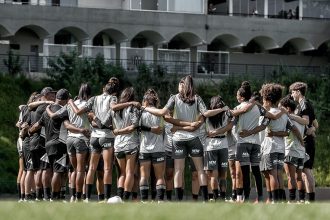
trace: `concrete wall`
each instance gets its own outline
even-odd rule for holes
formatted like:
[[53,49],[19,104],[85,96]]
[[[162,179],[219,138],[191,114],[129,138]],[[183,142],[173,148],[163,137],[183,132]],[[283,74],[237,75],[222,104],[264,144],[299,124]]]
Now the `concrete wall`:
[[[94,8],[111,9],[122,9],[122,4],[123,0],[84,0],[78,0],[78,7]],[[128,2],[130,0],[124,0]]]
[[326,65],[328,60],[324,57],[301,56],[297,55],[287,55],[265,54],[254,54],[234,53],[230,53],[230,63],[237,64],[251,64],[272,65],[284,65],[305,66],[319,66]]

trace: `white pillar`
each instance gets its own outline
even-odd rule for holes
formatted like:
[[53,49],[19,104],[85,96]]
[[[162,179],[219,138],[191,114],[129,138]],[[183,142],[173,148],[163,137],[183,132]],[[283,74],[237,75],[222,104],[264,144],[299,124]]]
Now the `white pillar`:
[[82,52],[84,52],[83,56],[90,57],[92,57],[92,49],[93,43],[92,45],[92,40],[85,40],[82,42],[82,46],[83,48],[81,49],[86,50]]
[[264,0],[264,18],[268,18],[268,11],[269,7],[268,0]]
[[229,0],[228,8],[228,12],[229,16],[233,16],[233,0]]
[[191,73],[194,77],[197,73],[197,46],[192,46],[194,47],[190,47],[190,55],[191,69]]
[[116,59],[115,57],[116,61],[116,65],[120,65],[121,61],[121,55],[120,57],[121,47],[121,43],[120,42],[115,44],[116,54]]
[[299,20],[302,20],[303,16],[303,0],[299,0]]

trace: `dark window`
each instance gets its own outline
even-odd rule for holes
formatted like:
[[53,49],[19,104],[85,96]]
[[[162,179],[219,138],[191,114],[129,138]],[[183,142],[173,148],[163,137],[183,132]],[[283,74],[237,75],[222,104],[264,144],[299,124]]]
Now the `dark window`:
[[10,44],[10,49],[15,50],[20,50],[20,45],[18,44]]

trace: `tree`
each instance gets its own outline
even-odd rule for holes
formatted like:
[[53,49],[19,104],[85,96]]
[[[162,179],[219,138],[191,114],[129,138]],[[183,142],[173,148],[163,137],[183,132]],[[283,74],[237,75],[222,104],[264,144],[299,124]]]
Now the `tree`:
[[11,50],[9,50],[7,54],[8,54],[8,58],[3,60],[4,64],[7,68],[8,70],[8,74],[14,76],[15,76],[22,72],[22,63],[19,55],[15,55],[13,51]]

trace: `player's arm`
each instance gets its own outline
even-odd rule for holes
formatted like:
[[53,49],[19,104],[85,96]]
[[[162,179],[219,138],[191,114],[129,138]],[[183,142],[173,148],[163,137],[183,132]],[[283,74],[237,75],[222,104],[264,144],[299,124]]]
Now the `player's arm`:
[[32,102],[28,104],[29,111],[30,110],[32,110],[36,108],[40,105],[45,104],[52,104],[55,102],[51,101],[34,101],[36,102]]
[[269,137],[274,137],[272,136],[281,137],[285,137],[289,135],[289,132],[287,131],[270,131],[272,130],[268,131],[266,135]]
[[71,107],[75,114],[80,115],[84,113],[88,112],[88,108],[86,107],[84,107],[80,109],[77,107],[72,99],[69,99],[68,103]]
[[239,136],[243,138],[246,137],[250,136],[254,134],[258,133],[263,130],[268,126],[266,125],[262,124],[258,126],[251,130],[243,130],[239,132]]
[[65,128],[69,131],[73,133],[80,133],[87,137],[88,139],[90,136],[90,131],[87,129],[83,128],[79,128],[70,123],[68,120],[66,120],[62,123],[64,123]]
[[289,118],[303,125],[308,125],[309,123],[309,117],[308,115],[304,115],[301,117],[297,115],[293,114],[291,114],[290,113]]
[[213,130],[209,131],[208,134],[209,137],[213,137],[218,135],[223,134],[226,132],[231,130],[234,124],[234,122],[230,121],[232,122],[229,122],[226,126]]
[[231,115],[234,116],[238,116],[247,112],[251,110],[256,104],[255,102],[249,102],[248,104],[243,107],[239,109],[236,109],[230,110]]

